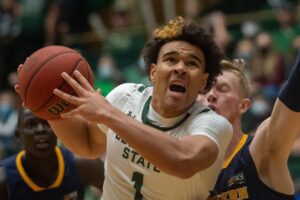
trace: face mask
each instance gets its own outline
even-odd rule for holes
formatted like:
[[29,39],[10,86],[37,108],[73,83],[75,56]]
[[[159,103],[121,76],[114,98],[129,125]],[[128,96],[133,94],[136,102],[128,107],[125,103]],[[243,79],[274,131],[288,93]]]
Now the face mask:
[[260,52],[262,56],[266,56],[271,50],[271,48],[267,46],[264,46],[259,48],[259,52]]
[[254,100],[253,104],[252,105],[250,110],[251,110],[254,115],[258,116],[262,116],[266,115],[269,111],[269,107],[268,103],[264,100]]
[[138,63],[139,68],[144,72],[146,71],[146,68],[145,63],[143,58],[141,58],[143,57],[139,58]]
[[246,61],[250,61],[252,58],[252,53],[250,52],[242,52],[240,53],[239,53],[237,57],[238,57]]
[[113,70],[111,66],[107,65],[100,65],[99,67],[98,65],[97,73],[98,77],[102,80],[108,80],[112,78],[113,74]]
[[4,121],[3,122],[7,120],[7,119],[13,110],[12,106],[6,103],[0,103],[0,121]]

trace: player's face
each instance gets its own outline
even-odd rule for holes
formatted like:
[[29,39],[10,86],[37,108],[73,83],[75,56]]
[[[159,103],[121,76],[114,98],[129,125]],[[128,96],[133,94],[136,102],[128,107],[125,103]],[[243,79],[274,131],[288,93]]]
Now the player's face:
[[226,118],[232,123],[236,118],[241,116],[242,112],[241,107],[242,109],[242,98],[240,94],[239,80],[238,77],[231,72],[227,71],[224,71],[223,74],[218,76],[215,84],[209,92],[204,95],[199,95],[199,99],[203,104],[208,106],[216,112]]
[[39,158],[46,157],[54,153],[54,149],[57,143],[57,141],[56,137],[53,132],[46,120],[44,120],[35,116],[29,111],[24,111],[23,116],[20,123],[19,130],[19,137],[24,148],[26,152],[26,155],[32,155]]
[[154,87],[153,90],[153,98],[152,105],[158,113],[165,117],[172,117],[177,116],[185,112],[195,101],[200,90],[204,90],[208,75],[205,71],[205,58],[202,50],[195,46],[185,41],[172,41],[162,46],[158,56],[157,63],[151,66],[150,79]]

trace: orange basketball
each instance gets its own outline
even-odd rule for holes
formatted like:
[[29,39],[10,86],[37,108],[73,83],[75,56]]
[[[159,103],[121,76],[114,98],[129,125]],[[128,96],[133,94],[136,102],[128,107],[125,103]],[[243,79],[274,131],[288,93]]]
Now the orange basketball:
[[69,111],[74,108],[74,105],[70,104],[53,94],[53,90],[57,88],[69,94],[76,94],[73,90],[64,80],[61,76],[61,72],[65,72],[72,76],[74,71],[77,70],[89,81],[92,86],[94,81],[93,73],[87,61],[76,51],[70,48],[62,46],[48,46],[38,50],[28,57],[25,62],[19,73],[19,93],[23,102],[25,103],[25,107],[29,108],[34,114],[44,119],[57,119],[61,113]]

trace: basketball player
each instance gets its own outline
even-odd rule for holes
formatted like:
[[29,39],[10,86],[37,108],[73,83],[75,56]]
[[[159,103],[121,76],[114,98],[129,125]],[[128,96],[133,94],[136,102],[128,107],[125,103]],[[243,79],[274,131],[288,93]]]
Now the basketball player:
[[58,89],[54,90],[55,94],[70,103],[77,105],[75,109],[62,115],[62,120],[48,121],[56,134],[65,145],[77,154],[90,158],[94,158],[106,152],[104,189],[102,199],[106,200],[133,199],[154,199],[177,200],[206,199],[214,185],[224,159],[224,154],[232,134],[232,129],[230,124],[227,120],[195,102],[199,93],[210,87],[215,76],[219,73],[221,54],[219,49],[211,37],[197,24],[188,24],[180,17],[170,21],[166,26],[155,31],[152,39],[145,45],[144,56],[153,87],[148,87],[138,84],[124,84],[117,87],[104,98],[99,91],[95,91],[85,78],[76,70],[74,79],[66,74],[61,75],[76,92],[76,96],[64,93]]
[[[146,44],[144,57],[150,73],[150,77],[153,87],[146,88],[142,85],[130,84],[124,84],[114,89],[106,99],[93,89],[81,74],[75,71],[75,80],[63,72],[63,77],[76,92],[78,97],[55,90],[55,94],[70,103],[77,105],[76,109],[63,115],[64,120],[49,121],[55,132],[64,144],[79,155],[90,157],[99,156],[107,148],[106,154],[104,190],[102,199],[181,199],[206,199],[209,191],[215,183],[217,175],[223,161],[225,149],[231,137],[231,127],[227,120],[195,102],[198,93],[210,87],[213,79],[218,74],[221,54],[210,36],[206,34],[202,28],[195,24],[186,24],[182,17],[172,21],[166,26],[154,32],[154,39]],[[99,133],[99,127],[103,134]]]
[[99,159],[95,160],[88,160],[79,158],[75,158],[71,152],[63,148],[56,146],[57,140],[47,121],[34,116],[28,109],[20,110],[18,126],[16,134],[23,146],[24,150],[13,156],[6,158],[0,162],[0,200],[7,200],[28,199],[43,200],[83,200],[84,190],[87,185],[92,185],[97,187],[102,190],[103,175],[103,164]]
[[244,134],[241,128],[241,120],[243,115],[249,108],[251,103],[249,98],[250,94],[250,86],[243,69],[244,64],[241,60],[227,61],[222,61],[222,75],[218,76],[215,84],[209,92],[204,95],[200,95],[200,101],[228,119],[233,126],[234,134],[226,153],[226,161],[218,178],[217,183],[210,199],[251,199],[256,200],[260,199],[281,200],[290,200],[294,199],[294,186],[288,168],[287,161],[294,142],[300,130],[300,92],[299,94],[300,86],[300,50],[293,70],[288,80],[282,88],[274,106],[271,116],[262,123],[257,129],[254,137]]

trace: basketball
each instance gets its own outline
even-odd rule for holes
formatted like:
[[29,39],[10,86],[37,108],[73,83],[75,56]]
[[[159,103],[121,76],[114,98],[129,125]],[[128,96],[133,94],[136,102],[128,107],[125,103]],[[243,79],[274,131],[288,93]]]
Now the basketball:
[[53,94],[53,90],[57,88],[69,94],[75,95],[74,91],[64,80],[61,76],[61,72],[65,72],[73,77],[73,71],[78,70],[87,79],[92,86],[94,81],[93,73],[88,63],[80,53],[70,48],[63,46],[48,46],[38,50],[28,57],[19,72],[19,93],[21,98],[24,103],[25,107],[30,109],[34,114],[46,120],[50,120],[59,118],[61,113],[71,111],[75,106],[65,101]]

